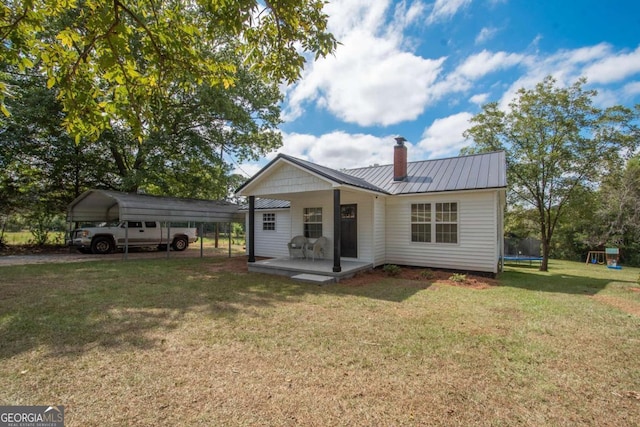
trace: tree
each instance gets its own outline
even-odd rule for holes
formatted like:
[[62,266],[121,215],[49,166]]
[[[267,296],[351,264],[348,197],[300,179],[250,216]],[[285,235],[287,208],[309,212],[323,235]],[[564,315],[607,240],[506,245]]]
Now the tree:
[[218,199],[228,197],[230,167],[224,158],[232,155],[236,160],[256,159],[281,145],[281,136],[276,127],[281,123],[279,105],[281,94],[276,84],[266,82],[243,64],[233,51],[229,55],[236,55],[237,79],[236,84],[226,89],[219,86],[202,85],[192,92],[177,88],[162,102],[152,107],[152,125],[154,130],[141,138],[136,138],[134,130],[122,123],[105,132],[93,145],[107,146],[121,179],[120,190],[125,191],[143,190],[147,193],[185,197]]
[[62,216],[69,202],[87,188],[113,186],[114,169],[108,160],[108,152],[95,145],[77,145],[61,126],[64,115],[54,89],[46,89],[44,79],[37,77],[11,79],[14,92],[8,103],[14,114],[2,121],[0,128],[0,215],[4,224],[11,215],[20,214],[27,218],[36,242],[42,244],[46,242],[53,220]]
[[11,80],[14,93],[7,103],[15,114],[5,119],[0,128],[0,174],[4,179],[0,194],[9,194],[12,188],[16,188],[11,197],[26,208],[62,213],[70,201],[88,188],[103,188],[124,191],[142,191],[153,194],[209,199],[227,198],[235,178],[229,175],[231,168],[225,160],[231,155],[240,160],[256,158],[281,145],[281,135],[277,130],[280,119],[281,94],[277,85],[266,81],[242,64],[234,50],[226,51],[237,66],[237,80],[235,85],[226,89],[220,86],[202,85],[192,92],[174,88],[169,97],[152,107],[154,130],[139,140],[126,123],[116,123],[111,130],[104,131],[96,141],[85,141],[77,145],[61,125],[65,117],[60,102],[56,100],[56,88],[46,88],[46,81],[39,77],[22,77]]
[[[236,84],[239,72],[234,58],[240,56],[251,69],[266,79],[275,82],[293,82],[299,78],[305,62],[305,52],[311,52],[316,58],[334,52],[337,42],[326,29],[327,17],[322,10],[324,2],[319,0],[244,0],[232,1],[210,0],[176,0],[136,2],[120,0],[106,2],[97,0],[7,0],[0,5],[0,56],[4,62],[0,82],[0,106],[5,114],[9,113],[3,99],[12,92],[7,80],[7,73],[24,73],[29,71],[46,75],[48,88],[56,87],[66,115],[64,124],[78,143],[83,135],[95,140],[114,124],[125,123],[137,138],[155,131],[153,121],[154,107],[166,99],[178,88],[185,92],[194,92],[203,85],[228,88]],[[237,54],[231,61],[227,54],[219,54],[231,45]]]
[[628,160],[625,168],[614,172],[606,178],[598,192],[600,202],[599,208],[595,210],[596,221],[594,221],[593,234],[600,244],[605,244],[609,246],[622,248],[626,261],[638,265],[640,261],[639,253],[640,247],[640,157],[636,156]]
[[549,76],[530,90],[520,89],[506,111],[502,111],[495,102],[483,106],[482,111],[471,119],[473,126],[465,132],[465,138],[472,138],[475,144],[470,151],[504,150],[506,154],[510,201],[536,210],[543,255],[540,270],[547,271],[549,254],[553,235],[559,220],[565,213],[566,208],[581,186],[595,185],[612,170],[621,167],[624,155],[635,152],[638,142],[637,124],[638,111],[619,106],[602,110],[591,105],[596,92],[582,89],[587,80],[581,79],[568,88],[556,88],[556,80]]

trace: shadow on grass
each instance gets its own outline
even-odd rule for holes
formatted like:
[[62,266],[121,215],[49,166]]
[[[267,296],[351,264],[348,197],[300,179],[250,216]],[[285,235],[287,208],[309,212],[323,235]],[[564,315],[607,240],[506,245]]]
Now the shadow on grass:
[[[564,273],[541,275],[527,272],[517,271],[508,271],[501,274],[500,279],[500,285],[505,286],[533,291],[560,293],[570,294],[593,295],[597,294],[614,280],[562,274]],[[520,270],[526,267],[519,266]],[[539,269],[535,268],[536,272]]]
[[[254,317],[264,315],[263,309],[297,301],[308,295],[358,296],[394,302],[403,301],[429,285],[408,282],[390,285],[384,281],[363,286],[351,286],[340,284],[321,286],[296,282],[283,277],[228,271],[216,267],[220,260],[180,260],[140,261],[120,263],[106,262],[75,264],[55,264],[15,267],[4,267],[0,279],[0,360],[45,346],[47,352],[55,356],[75,357],[96,347],[111,348],[152,348],[161,344],[166,333],[184,325],[186,319],[195,314],[203,314],[212,321],[221,320],[222,326],[241,314]],[[349,310],[347,302],[342,302],[345,306],[339,309]]]

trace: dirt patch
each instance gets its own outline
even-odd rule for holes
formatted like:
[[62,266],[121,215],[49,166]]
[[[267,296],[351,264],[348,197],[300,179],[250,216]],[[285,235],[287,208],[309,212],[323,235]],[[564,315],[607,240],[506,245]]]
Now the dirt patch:
[[0,257],[5,256],[17,256],[32,255],[55,254],[60,254],[69,253],[70,251],[69,247],[65,245],[58,245],[49,244],[45,245],[6,245],[0,246]]
[[341,284],[356,286],[361,286],[369,284],[369,283],[391,277],[395,279],[417,281],[424,283],[436,283],[475,289],[486,289],[499,285],[496,279],[470,274],[465,274],[466,278],[461,281],[455,281],[450,279],[455,273],[450,271],[402,267],[397,275],[391,276],[381,268],[377,268],[372,270],[359,273],[351,279],[341,280]]
[[219,272],[242,273],[248,273],[248,269],[247,264],[248,256],[234,256],[223,261],[207,266],[207,270],[210,272]]
[[620,298],[614,296],[602,295],[595,295],[591,298],[593,298],[600,302],[604,303],[610,306],[617,308],[622,311],[629,314],[640,317],[640,304],[636,303],[632,301]]
[[[125,254],[121,251],[103,255],[83,254],[67,246],[58,246],[50,245],[42,247],[26,246],[10,246],[8,251],[0,251],[0,266],[52,263],[61,263],[95,261],[105,261],[110,260],[115,261],[124,260]],[[167,252],[158,250],[154,248],[131,248],[125,258],[130,260],[167,258]],[[169,258],[197,258],[201,256],[199,243],[194,243],[185,251],[169,251]],[[202,254],[203,258],[220,257],[228,257],[228,248],[219,248],[205,247]],[[244,259],[246,264],[246,257],[239,256]],[[239,255],[234,253],[234,257]]]

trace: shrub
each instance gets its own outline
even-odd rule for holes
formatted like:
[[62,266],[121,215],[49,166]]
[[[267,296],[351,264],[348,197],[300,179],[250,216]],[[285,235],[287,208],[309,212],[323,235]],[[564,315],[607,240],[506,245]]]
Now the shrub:
[[465,282],[467,278],[466,275],[467,274],[454,273],[453,275],[449,277],[449,280],[460,283]]
[[392,264],[387,264],[383,267],[383,270],[387,275],[392,276],[396,276],[400,273],[401,269],[399,266]]
[[420,272],[420,278],[427,280],[433,279],[434,277],[434,272],[428,269],[425,269]]

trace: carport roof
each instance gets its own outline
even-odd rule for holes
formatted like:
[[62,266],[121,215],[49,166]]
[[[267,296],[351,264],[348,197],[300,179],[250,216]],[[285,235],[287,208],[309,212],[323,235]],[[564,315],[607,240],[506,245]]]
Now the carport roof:
[[214,201],[155,196],[96,189],[86,191],[68,205],[67,220],[72,222],[107,221],[121,220],[142,221],[181,222],[189,221],[207,223],[230,222],[244,222],[244,214],[238,212],[239,206],[223,201]]

